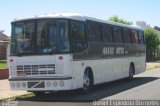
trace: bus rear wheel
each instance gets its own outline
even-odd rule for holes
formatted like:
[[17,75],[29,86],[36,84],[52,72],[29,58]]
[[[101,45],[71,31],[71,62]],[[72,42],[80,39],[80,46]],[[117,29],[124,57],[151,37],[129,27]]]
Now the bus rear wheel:
[[129,78],[130,80],[133,79],[134,71],[134,65],[132,64],[130,64],[129,71]]

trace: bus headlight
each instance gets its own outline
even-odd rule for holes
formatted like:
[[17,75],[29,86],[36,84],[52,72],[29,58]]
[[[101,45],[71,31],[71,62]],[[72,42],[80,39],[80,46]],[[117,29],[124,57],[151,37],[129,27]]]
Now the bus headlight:
[[64,86],[64,81],[59,81],[59,84],[61,87]]
[[54,81],[53,84],[54,87],[57,87],[58,84],[57,81]]
[[22,82],[22,87],[26,88],[24,87],[26,87],[26,82]]

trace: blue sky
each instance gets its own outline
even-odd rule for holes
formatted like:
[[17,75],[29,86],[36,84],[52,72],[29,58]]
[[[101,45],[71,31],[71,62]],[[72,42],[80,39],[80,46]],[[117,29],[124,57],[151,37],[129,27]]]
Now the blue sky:
[[160,7],[160,0],[0,0],[0,30],[5,30],[4,34],[10,35],[11,25],[10,26],[11,21],[15,19],[16,18],[21,18],[33,16],[48,13],[62,13],[67,12],[72,13],[70,12],[76,13],[80,13],[85,15],[103,19],[105,20],[114,15],[116,15],[126,20],[131,21],[134,23],[137,21],[145,21],[152,26],[160,26],[160,11],[159,13]]

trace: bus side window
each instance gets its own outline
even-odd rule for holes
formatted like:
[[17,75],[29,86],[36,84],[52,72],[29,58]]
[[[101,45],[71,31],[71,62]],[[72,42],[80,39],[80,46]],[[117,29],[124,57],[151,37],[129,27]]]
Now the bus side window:
[[113,26],[113,30],[114,40],[115,43],[122,43],[123,41],[122,31],[120,27],[116,26]]
[[145,40],[144,36],[143,31],[139,31],[139,40],[141,44],[145,44]]
[[131,34],[130,29],[126,28],[123,28],[124,41],[124,43],[131,43]]
[[85,26],[84,22],[76,21],[71,21],[71,28],[72,42],[72,47],[73,53],[80,53],[84,51],[87,47],[86,37],[85,30]]
[[100,42],[101,40],[101,32],[99,23],[90,21],[88,23],[88,41],[93,42]]
[[111,25],[102,25],[104,24],[101,25],[102,31],[102,38],[103,42],[112,43],[113,42],[113,38],[112,29]]
[[145,37],[144,32],[142,32],[143,36],[143,43],[146,44],[146,40]]
[[133,43],[138,43],[138,32],[135,30],[131,30],[132,42]]

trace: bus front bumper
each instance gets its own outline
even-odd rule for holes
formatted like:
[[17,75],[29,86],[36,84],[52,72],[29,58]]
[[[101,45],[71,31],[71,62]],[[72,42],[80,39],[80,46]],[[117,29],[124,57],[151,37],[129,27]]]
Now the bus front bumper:
[[72,87],[72,77],[49,77],[51,78],[46,77],[48,78],[11,78],[9,79],[10,83],[10,88],[13,90],[20,90],[35,91],[51,91],[66,90],[70,90],[74,89]]

